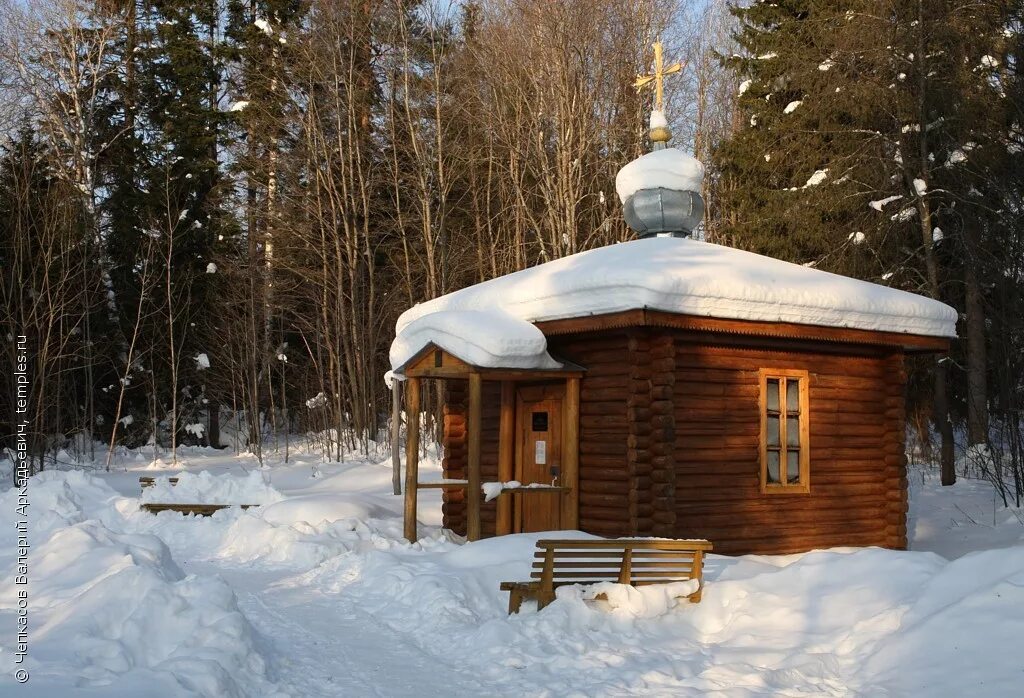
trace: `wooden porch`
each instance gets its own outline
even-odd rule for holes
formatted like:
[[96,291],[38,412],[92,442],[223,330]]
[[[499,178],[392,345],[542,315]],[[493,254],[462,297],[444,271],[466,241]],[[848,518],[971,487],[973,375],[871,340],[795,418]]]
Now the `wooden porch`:
[[[514,533],[513,505],[514,499],[558,492],[560,497],[560,529],[577,529],[579,510],[578,471],[580,379],[585,370],[569,363],[557,370],[536,370],[477,367],[440,348],[430,344],[397,371],[405,377],[407,425],[404,525],[404,537],[411,542],[418,540],[417,527],[418,490],[423,489],[462,489],[466,494],[466,537],[471,542],[481,538],[481,505],[483,498],[481,475],[481,442],[483,403],[483,381],[500,383],[500,414],[498,460],[498,482],[506,483],[516,479],[516,395],[517,385],[542,382],[564,382],[565,396],[562,406],[561,460],[558,486],[505,488],[497,498],[495,529],[496,536]],[[422,483],[418,478],[422,381],[431,379],[468,381],[466,479]]]

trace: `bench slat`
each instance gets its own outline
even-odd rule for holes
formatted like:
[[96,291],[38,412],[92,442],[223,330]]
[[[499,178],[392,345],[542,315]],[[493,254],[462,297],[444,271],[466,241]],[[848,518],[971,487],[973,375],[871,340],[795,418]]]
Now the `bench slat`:
[[537,548],[581,549],[598,548],[609,548],[621,550],[628,547],[634,549],[651,548],[669,550],[703,550],[708,551],[713,549],[712,543],[705,540],[640,539],[580,540],[556,540],[544,539],[537,542]]
[[[618,574],[611,575],[603,571],[599,572],[589,571],[569,571],[561,572],[556,569],[551,576],[556,579],[575,578],[594,580],[600,580],[618,583]],[[672,578],[677,579],[681,578],[690,579],[692,573],[684,571],[677,574],[659,570],[657,571],[631,571],[631,578]],[[539,573],[534,573],[530,575],[539,577]]]
[[[682,581],[689,581],[689,578],[685,579],[673,578],[655,578],[651,579],[639,579],[631,580],[629,586],[635,587],[662,584],[676,583]],[[588,586],[598,583],[592,579],[584,580],[557,580],[553,582],[554,588],[577,585]]]
[[[598,562],[564,562],[560,563],[556,561],[555,569],[590,569],[595,571],[606,570],[617,570],[621,567],[620,563],[610,561],[606,563]],[[636,561],[631,564],[632,568],[676,569],[692,570],[693,566],[692,561],[680,561],[676,562],[664,561],[653,562],[645,561]],[[541,562],[536,562],[532,564],[532,569],[542,569],[545,564]]]
[[[609,558],[617,560],[621,560],[623,553],[623,549],[616,551],[603,551],[599,550],[587,551],[564,551],[555,549],[554,556],[556,561],[562,558]],[[693,557],[696,551],[688,550],[649,550],[633,549],[633,558],[642,558],[646,557],[661,558]],[[545,552],[539,551],[534,554],[534,558],[541,559],[545,558]]]

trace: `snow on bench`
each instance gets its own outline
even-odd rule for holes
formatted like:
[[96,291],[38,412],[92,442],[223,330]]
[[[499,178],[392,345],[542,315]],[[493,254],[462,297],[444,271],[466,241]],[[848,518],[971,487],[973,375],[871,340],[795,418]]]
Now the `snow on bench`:
[[[199,503],[142,503],[141,509],[150,513],[157,514],[164,511],[173,511],[185,515],[212,516],[216,511],[235,506],[246,509],[261,505],[253,504],[221,504]],[[140,486],[143,490],[153,487],[156,483],[155,477],[139,477]],[[170,477],[167,482],[173,487],[178,484],[180,478]]]

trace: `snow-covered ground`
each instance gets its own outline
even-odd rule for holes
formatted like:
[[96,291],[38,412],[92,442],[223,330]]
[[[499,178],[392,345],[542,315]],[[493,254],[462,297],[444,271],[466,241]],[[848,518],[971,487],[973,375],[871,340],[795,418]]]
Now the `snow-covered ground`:
[[[252,458],[185,448],[179,469],[135,454],[113,472],[73,470],[45,472],[31,481],[29,683],[15,685],[13,643],[16,620],[14,521],[17,493],[0,493],[0,572],[0,694],[46,696],[619,696],[623,695],[822,696],[1001,696],[1018,694],[1024,670],[1015,645],[1024,634],[1024,528],[1019,513],[1001,508],[986,483],[966,481],[945,490],[931,477],[916,471],[912,481],[911,553],[876,549],[820,551],[790,556],[709,557],[703,602],[679,605],[655,588],[622,591],[609,602],[584,601],[579,589],[565,589],[549,608],[508,617],[499,581],[527,579],[536,534],[463,544],[441,533],[438,491],[421,492],[422,539],[412,546],[401,539],[401,498],[392,496],[389,460],[324,464],[308,455],[260,471]],[[261,504],[259,508],[225,510],[208,519],[140,512],[140,501],[189,501]],[[159,483],[140,498],[138,476],[156,476]],[[425,476],[440,478],[436,458],[427,458]],[[162,477],[170,473],[182,478],[174,489]]]

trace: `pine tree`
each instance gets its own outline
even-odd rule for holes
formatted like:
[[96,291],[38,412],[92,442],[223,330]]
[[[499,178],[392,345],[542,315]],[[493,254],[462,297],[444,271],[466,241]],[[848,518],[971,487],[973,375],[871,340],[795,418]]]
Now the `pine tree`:
[[857,58],[859,37],[851,31],[849,14],[866,4],[855,0],[785,0],[732,8],[739,25],[735,38],[742,53],[725,59],[741,79],[738,106],[739,130],[716,150],[715,159],[721,170],[720,207],[726,217],[725,234],[738,246],[780,258],[865,276],[872,272],[871,259],[859,254],[847,254],[863,239],[862,220],[868,216],[861,192],[878,178],[866,164],[886,146],[877,135],[880,117],[867,103],[862,62]]
[[994,270],[994,231],[1002,224],[992,213],[1007,194],[994,185],[1011,168],[1012,154],[1006,153],[1010,108],[1005,94],[1006,28],[1013,25],[1006,4],[916,0],[828,3],[807,1],[760,3],[734,10],[740,22],[739,42],[745,54],[728,59],[744,80],[740,105],[745,120],[741,129],[717,153],[725,175],[724,208],[734,216],[728,228],[737,244],[793,261],[812,264],[929,295],[965,309],[964,341],[954,352],[967,367],[966,376],[948,376],[950,364],[944,361],[931,367],[934,423],[942,436],[943,482],[954,481],[952,432],[947,395],[965,395],[970,443],[987,442],[986,318],[987,292],[981,280]]

